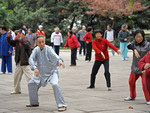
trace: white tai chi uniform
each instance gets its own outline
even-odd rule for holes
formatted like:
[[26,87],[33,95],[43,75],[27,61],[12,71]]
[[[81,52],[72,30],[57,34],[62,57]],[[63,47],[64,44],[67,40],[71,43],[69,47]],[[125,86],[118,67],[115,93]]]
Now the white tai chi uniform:
[[54,51],[52,48],[46,45],[45,46],[41,51],[40,47],[37,47],[33,50],[31,55],[29,59],[29,63],[32,69],[33,70],[37,68],[40,72],[40,77],[35,77],[35,76],[29,81],[28,86],[29,91],[30,103],[32,105],[37,105],[39,104],[38,99],[38,90],[41,86],[45,87],[49,82],[52,85],[55,97],[56,102],[58,107],[66,106],[62,93],[58,85],[58,69],[57,67],[60,61],[61,63],[62,61],[59,57]]

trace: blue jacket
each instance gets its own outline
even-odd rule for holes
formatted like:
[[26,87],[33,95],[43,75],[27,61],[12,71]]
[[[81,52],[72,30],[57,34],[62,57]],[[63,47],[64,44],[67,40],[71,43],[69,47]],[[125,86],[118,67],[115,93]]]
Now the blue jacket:
[[[9,56],[13,54],[11,52],[11,54],[7,52],[9,51],[13,51],[13,47],[9,45],[6,38],[8,34],[8,32],[4,33],[6,34],[2,34],[1,39],[1,44],[2,56]],[[9,37],[12,39],[12,36]]]

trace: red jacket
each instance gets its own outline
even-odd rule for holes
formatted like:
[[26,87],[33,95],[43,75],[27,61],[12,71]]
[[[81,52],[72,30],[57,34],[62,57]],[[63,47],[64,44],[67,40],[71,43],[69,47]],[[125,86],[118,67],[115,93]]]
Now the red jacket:
[[[96,39],[96,40],[92,42],[92,46],[95,51],[95,59],[99,61],[103,61],[109,59],[108,47],[109,47],[115,51],[117,52],[119,50],[107,40],[103,38],[99,39]],[[103,52],[105,56],[105,60],[100,53]]]
[[35,33],[38,35],[42,35],[46,37],[46,35],[44,31],[39,31],[39,30]]
[[71,49],[74,49],[79,47],[78,41],[75,35],[70,36],[68,37],[66,42],[64,46],[65,47],[69,46]]
[[84,41],[87,42],[85,41],[92,42],[92,33],[88,32],[87,32],[83,38]]
[[[146,63],[150,63],[150,51],[138,62],[138,66],[141,71],[145,70],[144,69],[144,67]],[[146,70],[146,85],[149,92],[150,92],[150,68]]]

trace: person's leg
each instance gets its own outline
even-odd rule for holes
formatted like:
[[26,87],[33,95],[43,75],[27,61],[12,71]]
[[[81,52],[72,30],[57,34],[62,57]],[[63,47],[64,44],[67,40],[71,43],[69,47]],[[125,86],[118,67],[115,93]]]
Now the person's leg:
[[2,64],[1,68],[3,69],[1,69],[4,74],[6,71],[6,56],[2,56]]
[[25,76],[28,83],[32,78],[34,75],[33,71],[30,69],[30,66],[22,66],[23,72],[23,73]]
[[77,49],[76,47],[73,51],[73,64],[76,65],[76,55]]
[[142,81],[142,86],[145,98],[147,102],[150,101],[150,94],[147,89],[146,84],[146,79],[145,75],[141,75]]
[[60,107],[64,107],[62,106],[66,107],[67,105],[65,103],[63,95],[58,85],[58,73],[53,73],[53,75],[51,75],[51,77],[50,82],[53,88],[55,98],[57,105],[58,109]]
[[30,80],[28,84],[29,97],[30,103],[30,104],[29,106],[28,105],[26,106],[28,107],[33,107],[31,106],[30,106],[31,105],[39,105],[38,96],[38,91],[41,86],[42,85],[38,85],[32,80]]
[[76,65],[76,52],[77,48],[73,49],[71,51],[71,65]]
[[135,74],[131,72],[130,75],[128,83],[129,82],[130,93],[130,97],[133,99],[137,98],[136,97],[136,82],[139,77],[139,75],[135,75]]
[[83,44],[81,40],[80,42],[80,46],[79,55],[83,54],[82,53]]
[[86,54],[85,61],[89,61],[89,44],[86,44]]
[[103,62],[103,63],[105,71],[104,73],[107,84],[107,87],[110,88],[111,86],[111,82],[109,68],[109,59],[108,59]]
[[124,58],[127,59],[128,48],[127,47],[128,43],[126,42],[124,45]]
[[95,61],[93,66],[91,75],[90,84],[89,88],[94,88],[95,86],[95,82],[96,76],[101,65],[101,62],[99,61]]
[[59,55],[59,46],[54,46],[54,49],[57,55]]
[[89,48],[89,61],[91,61],[92,51],[92,43],[90,43]]
[[85,56],[86,54],[86,44],[83,40],[83,52]]
[[120,50],[122,53],[121,57],[123,61],[124,59],[125,61],[124,56],[124,43],[122,42],[120,42]]
[[[22,66],[21,68],[20,64],[17,64],[14,75],[14,93],[19,93],[21,92],[20,84],[22,77],[23,73]],[[13,92],[11,92],[12,93],[13,95]]]
[[8,55],[6,60],[8,61],[6,61],[7,65],[8,73],[12,73],[12,55],[9,56]]

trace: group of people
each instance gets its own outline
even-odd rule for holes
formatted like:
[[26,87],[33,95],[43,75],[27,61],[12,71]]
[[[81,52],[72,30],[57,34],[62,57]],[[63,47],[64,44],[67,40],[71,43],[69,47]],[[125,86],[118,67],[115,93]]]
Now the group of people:
[[[30,104],[25,107],[39,107],[38,95],[38,91],[41,86],[45,87],[49,83],[52,85],[58,109],[58,111],[65,111],[67,108],[63,95],[58,85],[58,81],[59,75],[57,66],[61,66],[64,67],[64,63],[63,59],[59,57],[60,50],[59,49],[63,42],[63,38],[58,27],[56,27],[51,35],[51,39],[52,47],[45,44],[46,35],[43,30],[43,26],[41,24],[35,34],[30,27],[28,31],[27,35],[25,29],[21,29],[17,31],[17,35],[14,39],[11,30],[7,31],[6,27],[3,26],[1,32],[2,33],[0,43],[2,55],[2,72],[5,73],[6,71],[6,63],[7,65],[9,73],[12,73],[12,59],[13,47],[15,50],[15,57],[16,67],[14,75],[14,91],[10,94],[21,94],[20,82],[23,74],[24,74],[28,83],[29,95]],[[91,89],[95,88],[95,82],[96,76],[101,65],[103,64],[104,68],[104,74],[108,91],[111,91],[111,75],[109,69],[109,55],[108,48],[112,48],[112,54],[115,55],[115,52],[120,55],[122,60],[126,61],[128,56],[127,55],[128,49],[131,49],[133,52],[133,59],[129,81],[130,96],[123,100],[128,101],[135,100],[136,96],[136,80],[140,77],[142,78],[142,82],[143,90],[147,104],[150,105],[150,59],[150,43],[146,41],[144,31],[138,30],[134,32],[134,38],[132,42],[129,43],[130,37],[127,24],[122,24],[120,32],[119,30],[118,38],[120,41],[120,50],[114,46],[115,36],[114,30],[113,30],[111,25],[107,25],[107,29],[104,33],[99,29],[95,30],[94,33],[96,40],[93,41],[93,32],[92,27],[88,27],[86,32],[86,28],[83,24],[81,31],[77,32],[74,29],[67,32],[68,36],[64,45],[65,49],[68,45],[71,50],[71,66],[76,66],[77,54],[77,49],[80,48],[79,55],[82,55],[82,48],[83,50],[83,55],[85,55],[85,61],[90,63],[92,54],[92,47],[95,52],[95,61],[93,65],[91,74],[90,79],[90,85],[86,88]]]

